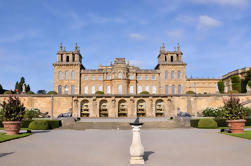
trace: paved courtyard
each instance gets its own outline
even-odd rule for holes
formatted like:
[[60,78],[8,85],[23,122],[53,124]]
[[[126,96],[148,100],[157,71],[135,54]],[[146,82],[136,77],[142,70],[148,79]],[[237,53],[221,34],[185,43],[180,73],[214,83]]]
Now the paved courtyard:
[[[57,129],[52,131],[40,132],[28,137],[3,143],[0,143],[0,166],[15,166],[19,165],[28,166],[128,166],[129,156],[129,148],[131,141],[131,131],[129,130],[64,130]],[[141,134],[143,144],[145,148],[146,160],[145,165],[154,166],[202,166],[221,166],[225,165],[232,166],[250,166],[251,160],[251,141],[234,137],[218,134],[218,130],[182,129],[172,129],[168,130],[143,130]]]

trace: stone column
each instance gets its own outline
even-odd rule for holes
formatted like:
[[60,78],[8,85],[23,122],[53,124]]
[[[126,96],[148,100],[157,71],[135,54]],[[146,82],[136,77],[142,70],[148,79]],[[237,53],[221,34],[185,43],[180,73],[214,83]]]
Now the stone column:
[[79,103],[77,98],[73,98],[73,102],[72,115],[74,117],[80,117],[79,108],[78,110],[79,106],[78,108],[78,103]]
[[115,97],[111,97],[113,98],[109,101],[112,101],[109,103],[108,116],[109,117],[117,117],[117,116],[118,112],[117,114],[118,110],[116,109],[117,107],[117,103]]
[[128,117],[137,117],[136,109],[135,105],[136,103],[134,98],[132,97],[130,97],[130,106],[128,112]]

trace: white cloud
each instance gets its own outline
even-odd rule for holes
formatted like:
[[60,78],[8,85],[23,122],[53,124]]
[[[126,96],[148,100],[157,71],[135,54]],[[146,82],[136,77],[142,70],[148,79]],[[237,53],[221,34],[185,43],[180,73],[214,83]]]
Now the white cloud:
[[206,15],[201,15],[203,16],[199,16],[198,26],[197,26],[199,30],[207,30],[207,29],[220,26],[222,23],[219,21],[213,18]]
[[176,29],[178,30],[166,31],[166,33],[168,37],[173,39],[178,40],[182,39],[184,36],[184,30],[180,29]]
[[201,4],[214,4],[224,6],[229,6],[240,7],[244,7],[248,5],[248,0],[190,0],[191,2]]
[[134,40],[144,40],[147,38],[145,36],[138,33],[132,33],[128,35],[130,36],[129,37]]

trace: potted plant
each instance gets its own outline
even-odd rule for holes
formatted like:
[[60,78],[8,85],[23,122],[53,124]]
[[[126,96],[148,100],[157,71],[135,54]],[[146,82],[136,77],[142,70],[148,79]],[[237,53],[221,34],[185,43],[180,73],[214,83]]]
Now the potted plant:
[[233,133],[243,133],[244,128],[246,120],[245,119],[245,109],[240,103],[240,99],[232,96],[229,99],[225,100],[224,101],[223,113],[223,117],[227,119],[227,121],[229,128],[232,134]]
[[2,102],[4,103],[0,104],[1,108],[2,106],[3,122],[4,128],[6,132],[7,135],[15,135],[19,133],[21,126],[21,120],[23,119],[25,111],[25,108],[21,102],[18,97],[14,97],[10,96],[7,101],[8,102],[4,101]]

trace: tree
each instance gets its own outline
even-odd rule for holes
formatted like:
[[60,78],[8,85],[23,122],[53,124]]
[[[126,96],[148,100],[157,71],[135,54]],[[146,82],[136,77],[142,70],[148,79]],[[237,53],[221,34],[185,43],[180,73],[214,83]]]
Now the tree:
[[224,93],[224,83],[221,79],[220,81],[218,81],[217,85],[218,83],[218,89],[220,93]]
[[0,94],[3,94],[4,92],[2,85],[0,83]]
[[240,94],[241,90],[241,81],[240,76],[236,75],[231,77],[232,85],[232,90],[235,90],[239,92]]
[[31,91],[30,90],[30,88],[29,84],[27,84],[26,85],[25,83],[25,78],[23,77],[21,77],[20,82],[17,81],[15,85],[15,91],[18,91],[16,92],[21,93],[23,90],[23,84],[25,84],[25,92],[26,91],[27,92]]
[[46,94],[53,95],[51,94],[56,94],[58,93],[54,91],[50,91]]
[[44,90],[39,90],[38,89],[37,94],[46,94],[46,91]]

